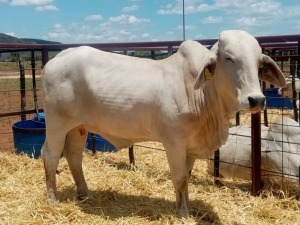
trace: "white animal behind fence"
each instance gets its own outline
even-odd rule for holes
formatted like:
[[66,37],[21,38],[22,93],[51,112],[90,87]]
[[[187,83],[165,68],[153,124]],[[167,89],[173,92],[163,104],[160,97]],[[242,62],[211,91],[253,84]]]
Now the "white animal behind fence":
[[[278,117],[274,123],[270,127],[262,126],[261,129],[261,154],[262,158],[261,162],[262,174],[263,176],[280,176],[282,175],[287,178],[295,179],[299,179],[300,153],[300,124],[290,118],[284,117]],[[229,129],[229,137],[225,145],[220,148],[220,176],[228,178],[237,178],[251,180],[251,127],[247,126],[236,126]],[[208,172],[213,175],[214,168],[213,167],[213,160],[209,160]]]
[[[230,118],[239,110],[254,112],[264,110],[265,100],[260,88],[259,79],[267,81],[281,87],[285,86],[286,82],[282,73],[274,61],[269,57],[264,55],[256,39],[244,31],[226,31],[221,33],[218,42],[209,50],[197,42],[193,41],[185,41],[179,47],[178,52],[165,59],[157,61],[132,57],[105,52],[89,47],[81,47],[65,50],[48,62],[44,69],[43,88],[44,107],[46,122],[46,140],[41,152],[45,166],[48,203],[56,203],[56,171],[62,150],[69,163],[78,191],[78,197],[82,199],[88,197],[88,190],[82,169],[82,155],[88,131],[99,134],[119,149],[130,146],[134,143],[144,141],[158,141],[164,144],[171,173],[171,177],[175,190],[177,211],[180,216],[188,215],[188,175],[196,158],[207,158],[227,140]],[[212,80],[205,80],[205,72],[213,74]]]

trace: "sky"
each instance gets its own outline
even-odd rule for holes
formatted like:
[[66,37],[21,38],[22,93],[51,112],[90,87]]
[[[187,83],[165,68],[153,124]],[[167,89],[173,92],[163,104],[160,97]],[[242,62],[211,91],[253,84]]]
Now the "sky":
[[[99,43],[160,41],[183,40],[183,0],[0,0],[0,13],[1,17],[0,32],[21,38],[35,38],[68,43]],[[184,0],[185,16],[185,38],[195,40],[217,38],[220,32],[224,30],[235,29],[244,30],[255,36],[262,36],[292,34],[300,34],[300,0],[295,0]]]

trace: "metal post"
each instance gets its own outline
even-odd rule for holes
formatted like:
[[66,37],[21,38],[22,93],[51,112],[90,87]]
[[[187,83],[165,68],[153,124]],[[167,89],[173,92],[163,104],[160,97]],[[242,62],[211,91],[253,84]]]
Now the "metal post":
[[155,59],[155,51],[153,50],[151,50],[151,59]]
[[[26,94],[25,90],[26,86],[25,81],[25,73],[23,61],[22,57],[19,54],[19,62],[20,78],[20,88],[21,104],[21,111],[25,111],[26,105]],[[26,120],[26,114],[21,114],[21,120]]]
[[34,105],[37,116],[38,121],[40,121],[40,119],[37,100],[36,81],[36,77],[35,74],[36,70],[35,63],[35,55],[33,49],[31,52],[31,60],[32,76],[33,93],[34,99]]
[[215,181],[215,185],[220,186],[221,184],[219,179],[220,175],[220,151],[219,149],[215,151],[214,154],[214,173]]
[[171,56],[173,53],[173,47],[172,46],[168,46],[168,56]]
[[[133,146],[130,146],[129,149],[129,153],[128,151],[129,155],[129,161],[131,165],[135,165],[135,161],[134,156]],[[126,50],[124,50],[124,55],[130,55],[130,53]]]
[[96,150],[96,135],[93,133],[91,133],[92,145],[92,151],[93,155],[96,155],[97,151]]
[[[295,61],[291,60],[290,61],[290,75],[297,73],[296,72],[296,66],[295,63],[296,65]],[[294,55],[297,53],[295,51],[291,51],[290,54],[290,55]]]
[[237,112],[236,115],[236,126],[239,126],[240,124],[240,112]]
[[183,0],[183,39],[185,42],[185,0]]
[[49,59],[48,53],[48,49],[45,47],[43,47],[42,50],[42,69],[48,61]]
[[[283,72],[284,69],[284,60],[281,60],[280,68],[283,73],[284,71]],[[282,50],[281,53],[282,56],[284,56],[284,50]]]
[[[276,49],[272,49],[272,52],[270,57],[273,57],[271,56],[275,57],[276,55]],[[274,85],[272,84],[269,85],[271,86],[269,87],[274,88]]]
[[129,149],[129,160],[131,165],[135,165],[134,151],[133,146],[133,144]]
[[[300,61],[298,57],[297,64],[297,76],[300,80]],[[298,40],[297,54],[298,55],[300,55],[300,43]]]
[[295,74],[293,74],[292,77],[292,82],[293,98],[293,103],[294,115],[295,121],[299,122],[298,121],[298,111],[296,101],[297,103],[297,94],[296,87]]
[[[300,61],[298,57],[297,64],[297,76],[300,80]],[[300,55],[300,42],[298,41],[297,55]],[[300,122],[300,110],[298,109],[297,108],[297,113],[299,118],[296,121]],[[300,100],[300,91],[298,94],[299,99],[298,97],[299,102]]]
[[261,183],[261,123],[260,125],[261,117],[261,112],[257,112],[259,113],[251,114],[251,132],[252,158],[252,195],[256,196],[260,194],[262,181]]
[[[266,107],[263,113],[264,113],[264,125],[268,127],[268,118],[267,109]],[[266,82],[263,81],[262,83],[263,85],[263,92],[265,95],[266,87]]]

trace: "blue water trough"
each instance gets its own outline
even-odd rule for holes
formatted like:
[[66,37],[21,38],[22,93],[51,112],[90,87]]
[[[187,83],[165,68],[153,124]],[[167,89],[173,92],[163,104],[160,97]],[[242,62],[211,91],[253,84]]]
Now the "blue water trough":
[[45,137],[45,133],[46,127],[45,122],[42,122],[34,120],[24,120],[13,124],[12,128],[13,130],[14,146],[16,154],[24,153],[31,157],[36,158],[38,158],[41,154],[41,150],[43,143],[44,145]]
[[[28,120],[20,121],[12,125],[15,151],[17,154],[24,153],[31,157],[36,158],[40,157],[42,145],[44,144],[46,127],[45,121],[45,117],[44,113],[39,113],[39,119],[36,113],[32,120]],[[94,149],[101,152],[112,152],[116,151],[116,147],[99,135],[97,134],[88,133],[86,145],[86,149],[91,151]]]
[[116,147],[109,142],[105,139],[99,135],[97,134],[88,133],[88,135],[86,145],[86,149],[92,151],[94,148],[96,151],[105,152],[112,152],[116,151]]

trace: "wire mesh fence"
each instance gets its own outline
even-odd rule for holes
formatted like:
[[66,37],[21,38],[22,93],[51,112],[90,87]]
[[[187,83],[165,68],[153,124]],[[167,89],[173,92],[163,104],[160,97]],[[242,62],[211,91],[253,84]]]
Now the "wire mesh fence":
[[[40,58],[30,58],[30,52],[14,52],[1,53],[0,70],[0,115],[1,113],[0,122],[1,126],[0,130],[1,134],[0,149],[2,151],[13,151],[14,148],[13,143],[12,125],[21,120],[28,118],[33,118],[33,115],[20,114],[23,111],[33,110],[37,105],[42,107],[41,98],[41,80],[40,78],[42,71]],[[35,73],[36,77],[33,77],[33,73]]]

